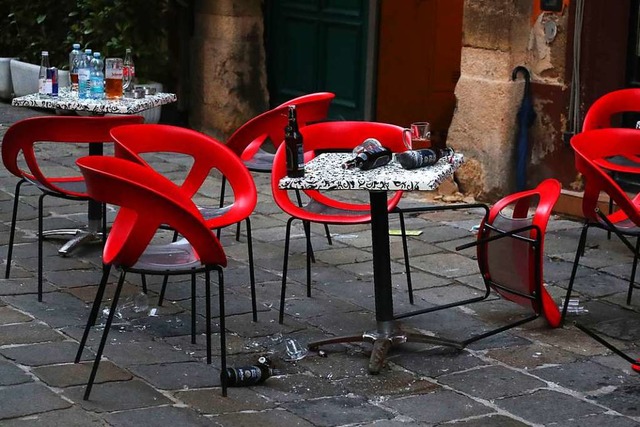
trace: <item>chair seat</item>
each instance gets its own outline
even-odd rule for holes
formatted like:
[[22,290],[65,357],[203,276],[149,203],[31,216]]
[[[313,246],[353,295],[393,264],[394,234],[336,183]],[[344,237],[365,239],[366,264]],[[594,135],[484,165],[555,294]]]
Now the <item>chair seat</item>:
[[175,273],[189,271],[197,271],[203,269],[202,265],[199,258],[192,247],[185,238],[169,244],[149,246],[143,253],[135,264],[126,270],[133,272],[145,272],[150,273],[154,272],[163,273]]
[[207,220],[221,217],[228,213],[232,208],[234,204],[230,204],[221,208],[216,207],[204,206],[198,206],[198,209],[202,215],[205,220]]
[[267,152],[261,148],[256,153],[251,159],[247,160],[243,160],[244,164],[250,171],[259,172],[271,172],[272,167],[275,154]]
[[325,204],[319,203],[314,200],[312,200],[304,206],[304,209],[309,212],[320,215],[333,216],[346,216],[359,221],[369,222],[371,218],[370,211],[362,211],[342,209],[329,206]]
[[[615,221],[613,217],[608,217],[611,221],[620,232],[626,235],[635,236],[640,236],[640,228],[630,220],[628,218],[623,220]],[[602,220],[598,220],[599,224],[606,229],[610,228],[607,223]]]
[[49,179],[49,182],[62,190],[62,193],[54,191],[37,180],[26,178],[28,182],[38,187],[40,190],[49,194],[61,194],[65,197],[69,197],[73,196],[81,198],[87,198],[86,191],[86,183],[82,177],[76,177],[78,178],[66,179],[54,179],[56,178]]

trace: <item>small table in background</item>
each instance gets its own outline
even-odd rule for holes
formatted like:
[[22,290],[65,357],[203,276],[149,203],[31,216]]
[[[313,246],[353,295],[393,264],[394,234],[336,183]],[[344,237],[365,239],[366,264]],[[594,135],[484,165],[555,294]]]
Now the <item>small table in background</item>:
[[[177,101],[177,96],[172,93],[158,93],[137,99],[131,98],[124,98],[117,100],[111,100],[79,99],[76,93],[71,93],[68,88],[61,88],[58,96],[49,96],[41,98],[39,94],[32,94],[12,99],[11,106],[67,111],[80,114],[85,113],[91,115],[120,114],[134,114]],[[60,235],[75,236],[61,247],[58,251],[60,255],[66,256],[76,247],[86,242],[100,240],[100,228],[102,213],[99,203],[90,200],[88,204],[88,229],[50,230],[45,233],[46,236]],[[102,143],[90,143],[89,148],[89,155],[103,155]]]
[[344,169],[340,166],[347,160],[353,157],[351,153],[325,153],[318,156],[305,165],[305,176],[301,178],[283,178],[279,183],[280,189],[317,190],[368,190],[370,199],[374,289],[375,307],[377,326],[376,330],[355,335],[332,338],[310,343],[308,347],[313,349],[326,344],[350,342],[369,342],[373,344],[369,365],[369,373],[378,373],[382,366],[387,352],[392,345],[407,342],[416,342],[431,343],[461,348],[459,342],[422,334],[403,331],[398,323],[394,314],[393,306],[389,240],[389,229],[387,203],[387,192],[399,190],[406,191],[426,191],[435,189],[463,163],[463,156],[457,152],[451,159],[442,159],[434,165],[406,171],[394,160],[385,166],[365,171],[357,169]]

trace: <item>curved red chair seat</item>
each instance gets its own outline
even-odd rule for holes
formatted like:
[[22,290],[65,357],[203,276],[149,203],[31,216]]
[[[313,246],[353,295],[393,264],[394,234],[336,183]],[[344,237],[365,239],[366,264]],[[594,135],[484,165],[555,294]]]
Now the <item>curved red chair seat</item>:
[[[286,174],[285,146],[281,145],[276,154],[273,166],[271,181],[272,194],[277,205],[290,216],[286,226],[283,272],[279,322],[283,322],[291,228],[292,220],[299,219],[304,223],[333,224],[365,224],[371,221],[370,205],[366,203],[357,203],[345,201],[332,196],[331,192],[324,192],[312,190],[305,190],[306,200],[300,205],[296,191],[283,190],[278,187],[279,182]],[[300,131],[304,141],[305,161],[309,161],[321,151],[350,151],[368,138],[376,138],[386,147],[395,153],[406,150],[403,128],[390,124],[373,122],[337,121],[319,123],[303,127]],[[311,295],[311,276],[310,272],[311,254],[310,233],[306,230],[307,249],[306,253],[307,267],[307,296]],[[388,208],[390,212],[396,207],[402,196],[402,191],[397,191],[388,199]],[[403,232],[403,242],[405,250],[405,262],[408,256],[406,252],[406,236]],[[410,267],[406,261],[406,270]]]
[[328,92],[319,92],[301,96],[288,101],[249,120],[235,131],[226,141],[226,145],[241,158],[249,170],[257,172],[270,172],[273,164],[274,152],[265,151],[265,144],[270,143],[276,149],[281,145],[284,139],[284,129],[287,124],[287,114],[289,105],[296,105],[297,117],[300,128],[310,123],[326,120],[331,101],[335,98],[335,94]]
[[[41,157],[35,147],[41,144],[78,144],[104,143],[113,142],[109,131],[114,127],[126,124],[143,123],[143,118],[138,116],[83,117],[67,116],[43,116],[21,120],[8,129],[2,141],[2,158],[5,168],[19,179],[15,189],[14,202],[10,232],[5,277],[9,279],[10,273],[17,217],[18,203],[21,185],[25,182],[31,183],[42,191],[38,205],[38,300],[42,301],[43,268],[42,264],[43,206],[43,199],[45,195],[72,200],[85,201],[89,200],[83,176],[78,171],[76,175],[55,175],[46,158]],[[103,228],[107,227],[103,221]]]
[[[611,157],[634,158],[640,151],[640,133],[637,129],[614,128],[604,128],[579,133],[571,139],[571,145],[575,152],[575,168],[584,176],[585,182],[582,210],[585,218],[563,307],[562,318],[566,317],[568,305],[575,281],[578,265],[586,247],[588,231],[591,227],[597,227],[613,234],[630,250],[634,257],[626,303],[630,303],[633,289],[635,285],[635,274],[639,256],[640,240],[640,193],[632,198],[623,190],[611,174],[608,165]],[[635,359],[627,355],[583,325],[575,324],[581,329],[629,362],[634,370],[638,370],[638,363]],[[601,193],[606,194],[618,208],[615,213],[604,214],[598,207],[598,201]],[[628,172],[640,173],[640,167],[626,167]],[[636,245],[632,244],[629,238],[636,238]]]
[[[193,198],[200,192],[204,192],[208,177],[213,177],[218,181],[218,173],[230,184],[234,198],[221,207],[211,206],[197,206],[209,229],[220,229],[244,221],[247,225],[247,243],[253,317],[257,322],[257,311],[250,216],[253,212],[257,203],[257,191],[252,176],[239,158],[226,146],[214,138],[194,130],[170,125],[152,124],[123,126],[113,130],[111,134],[116,142],[115,152],[116,156],[133,161],[151,168],[161,166],[152,164],[145,160],[144,155],[152,153],[168,153],[188,156],[191,160],[191,165],[179,187],[187,197]],[[162,302],[166,286],[165,280],[160,296],[160,305]]]
[[[223,269],[227,264],[227,258],[219,241],[209,227],[191,199],[172,182],[147,166],[118,158],[110,157],[88,156],[77,161],[86,180],[88,194],[96,200],[120,207],[104,247],[103,256],[105,270],[86,325],[75,360],[79,363],[91,328],[96,321],[112,265],[121,271],[84,395],[85,400],[89,398],[116,309],[126,274],[130,272],[163,275],[185,274],[191,276],[192,320],[192,342],[195,342],[196,274],[205,273],[207,363],[211,363],[211,311],[210,271],[217,271],[220,318],[221,372],[226,372],[226,348]],[[154,245],[151,241],[162,224],[167,224],[184,236],[182,240],[168,244]],[[226,396],[226,377],[222,376],[222,393]]]
[[[245,164],[250,171],[260,173],[271,173],[275,151],[282,143],[284,139],[284,129],[287,124],[288,116],[288,106],[296,105],[299,128],[311,123],[326,120],[331,101],[335,98],[335,94],[328,92],[318,92],[300,96],[286,102],[251,119],[241,126],[224,142]],[[220,206],[223,206],[225,196],[226,182],[223,178],[220,195]],[[331,240],[328,228],[326,230],[327,238],[330,244]],[[238,237],[240,230],[239,225],[236,232]],[[264,149],[270,144],[270,151]]]

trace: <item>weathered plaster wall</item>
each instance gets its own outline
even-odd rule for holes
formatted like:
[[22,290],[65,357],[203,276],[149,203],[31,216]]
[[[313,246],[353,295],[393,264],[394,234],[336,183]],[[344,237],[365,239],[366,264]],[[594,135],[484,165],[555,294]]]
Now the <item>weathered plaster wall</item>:
[[[515,149],[516,115],[523,96],[524,82],[520,76],[516,82],[511,81],[512,69],[518,65],[525,65],[532,73],[532,81],[543,86],[562,86],[564,73],[566,36],[562,29],[566,26],[564,17],[547,14],[531,27],[531,0],[466,0],[464,14],[462,61],[461,77],[456,87],[457,107],[449,133],[448,143],[465,154],[466,162],[455,176],[462,192],[480,199],[489,200],[498,198],[515,190]],[[532,147],[531,165],[535,164],[551,150],[554,144],[545,145],[549,133],[557,133],[559,115],[552,116],[547,113],[546,103],[555,103],[556,99],[538,98],[534,89],[535,106],[538,117],[531,131]],[[558,35],[550,43],[539,37],[543,19],[558,19]],[[559,97],[554,91],[545,90],[552,98]]]
[[263,34],[264,32],[262,0],[245,0],[241,1],[227,0],[196,0],[191,60],[192,71],[191,90],[192,96],[191,103],[190,126],[223,139],[228,136],[243,123],[268,108],[268,98]]

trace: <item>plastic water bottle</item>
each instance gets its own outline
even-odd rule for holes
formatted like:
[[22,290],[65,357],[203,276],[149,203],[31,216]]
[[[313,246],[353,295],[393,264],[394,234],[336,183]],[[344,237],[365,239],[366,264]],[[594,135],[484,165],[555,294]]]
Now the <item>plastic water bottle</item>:
[[81,99],[86,99],[90,98],[90,76],[91,70],[90,66],[92,58],[92,49],[85,49],[84,54],[81,54],[79,58],[78,69],[78,97]]
[[38,91],[39,97],[45,97],[49,96],[52,92],[52,81],[49,70],[50,68],[50,64],[48,51],[41,51],[41,62],[39,71],[38,82]]
[[104,99],[105,94],[104,85],[104,63],[101,57],[100,52],[93,52],[93,59],[91,63],[90,80],[90,88],[91,98],[99,100]]
[[72,50],[69,55],[69,61],[70,81],[71,85],[70,88],[72,92],[78,92],[78,70],[79,66],[80,58],[82,54],[79,43],[74,43],[72,46]]

